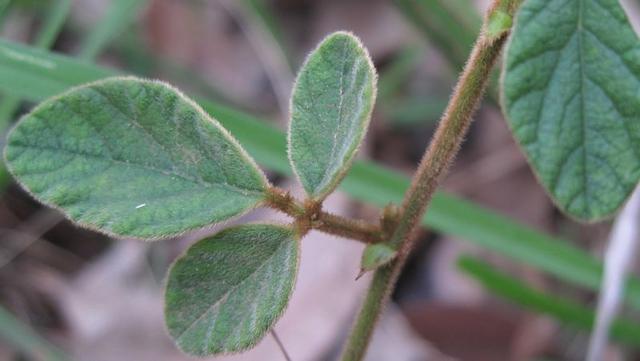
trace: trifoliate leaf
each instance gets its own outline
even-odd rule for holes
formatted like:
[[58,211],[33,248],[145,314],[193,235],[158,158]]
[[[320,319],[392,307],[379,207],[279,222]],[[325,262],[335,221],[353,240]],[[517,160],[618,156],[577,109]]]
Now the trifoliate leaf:
[[263,200],[267,181],[262,173],[234,139],[220,125],[180,92],[164,83],[130,78],[113,78],[76,88],[42,103],[21,119],[8,138],[5,156],[9,169],[25,189],[45,204],[61,209],[68,217],[81,225],[113,235],[143,238],[167,237],[228,219],[255,207]]
[[561,209],[582,220],[596,220],[612,214],[621,206],[640,179],[640,44],[623,10],[617,0],[526,0],[519,11],[505,61],[502,88],[504,109],[515,137],[521,145],[541,182]]
[[184,255],[175,262],[169,273],[165,297],[165,318],[168,329],[180,349],[189,354],[201,356],[237,352],[247,349],[256,344],[270,329],[286,307],[294,285],[298,262],[299,244],[292,229],[280,226],[253,224],[227,229],[210,238],[204,239],[191,246]]
[[291,163],[294,170],[308,195],[317,200],[323,199],[334,190],[349,168],[367,130],[376,94],[376,73],[366,50],[353,35],[343,32],[337,32],[327,37],[308,57],[299,74],[292,95],[288,150]]

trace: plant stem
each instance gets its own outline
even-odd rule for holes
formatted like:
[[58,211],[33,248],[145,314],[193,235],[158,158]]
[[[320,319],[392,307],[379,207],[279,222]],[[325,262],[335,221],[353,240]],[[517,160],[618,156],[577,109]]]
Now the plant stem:
[[310,228],[341,237],[352,239],[366,243],[376,243],[383,241],[383,233],[382,229],[379,225],[360,220],[349,219],[320,210],[316,204],[303,204],[297,201],[287,192],[276,187],[271,187],[268,191],[267,206],[278,210],[298,220],[308,218],[308,225]]
[[494,0],[485,18],[483,27],[436,132],[413,178],[412,184],[405,194],[398,224],[389,242],[399,249],[398,258],[387,266],[382,267],[376,271],[352,330],[342,356],[342,361],[358,361],[363,359],[374,328],[411,250],[416,238],[412,236],[432,197],[434,192],[458,151],[471,121],[472,116],[479,103],[486,88],[491,71],[506,41],[511,25],[496,33],[487,34],[486,30],[495,12],[502,11],[513,18],[519,4],[519,0]]
[[345,218],[326,212],[320,212],[317,220],[312,222],[312,228],[323,232],[346,238],[359,240],[365,243],[377,243],[383,241],[383,236],[381,228],[377,225],[362,220],[350,219]]

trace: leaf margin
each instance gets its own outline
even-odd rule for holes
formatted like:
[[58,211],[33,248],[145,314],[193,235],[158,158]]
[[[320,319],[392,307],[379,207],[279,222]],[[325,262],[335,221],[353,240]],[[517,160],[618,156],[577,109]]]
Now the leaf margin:
[[[123,238],[144,241],[156,241],[181,236],[187,233],[211,229],[216,226],[225,224],[246,214],[255,209],[263,206],[267,203],[266,192],[271,186],[263,170],[239,142],[220,122],[207,112],[197,103],[176,87],[159,79],[152,79],[130,75],[115,75],[73,86],[58,94],[44,99],[19,118],[6,133],[4,146],[2,150],[2,160],[13,179],[20,187],[25,192],[34,200],[43,205],[59,212],[75,226],[102,234],[112,238],[123,239]],[[8,159],[9,140],[14,131],[19,127],[22,122],[33,113],[48,105],[53,103],[66,96],[82,89],[118,81],[133,81],[161,85],[191,106],[204,121],[210,122],[238,151],[247,163],[256,170],[260,177],[264,188],[264,198],[258,202],[233,216],[218,222],[211,222],[202,226],[186,229],[174,233],[148,237],[144,237],[113,232],[88,223],[82,223],[75,220],[61,207],[49,201],[44,201],[28,188],[15,173],[12,164]]]

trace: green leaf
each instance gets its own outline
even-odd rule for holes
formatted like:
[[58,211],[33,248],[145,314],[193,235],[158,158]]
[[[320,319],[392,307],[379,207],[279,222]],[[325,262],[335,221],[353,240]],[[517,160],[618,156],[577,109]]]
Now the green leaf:
[[514,135],[522,146],[539,179],[561,209],[582,220],[596,220],[611,215],[621,206],[640,179],[640,99],[638,91],[640,87],[640,43],[617,0],[529,0],[524,3],[518,14],[515,27],[505,61],[502,90],[504,108]]
[[200,356],[243,351],[255,345],[269,330],[284,311],[294,287],[299,255],[299,243],[290,227],[272,225],[252,224],[227,229],[210,238],[201,240],[188,249],[186,253],[175,262],[169,273],[165,296],[165,319],[169,332],[181,350],[187,353]]
[[[468,242],[544,271],[566,282],[597,291],[601,282],[602,264],[587,252],[573,245],[565,239],[551,236],[487,208],[444,192],[437,191],[421,224],[433,230]],[[82,62],[63,55],[0,40],[0,89],[14,95],[19,95],[34,101],[59,93],[72,86],[116,74],[115,70]],[[197,99],[206,111],[214,117],[239,140],[251,155],[262,165],[281,174],[290,174],[291,170],[287,161],[285,135],[264,120],[209,100]],[[352,169],[341,184],[341,189],[355,199],[382,207],[402,201],[403,194],[410,182],[407,177],[372,162],[356,161]],[[635,309],[640,309],[640,280],[636,277],[631,277],[626,289],[626,299]]]
[[358,148],[367,130],[376,95],[376,73],[366,50],[355,36],[344,32],[337,32],[327,37],[310,55],[301,69],[294,87],[291,104],[291,120],[289,132],[289,156],[293,168],[308,195],[320,201],[333,191],[349,169]]
[[198,106],[175,89],[163,83],[130,78],[109,79],[76,88],[42,103],[22,119],[9,135],[5,155],[10,172],[41,202],[60,209],[71,219],[86,227],[119,236],[146,238],[167,237],[229,219],[257,206],[263,199],[267,181],[256,165],[222,126],[205,114]]

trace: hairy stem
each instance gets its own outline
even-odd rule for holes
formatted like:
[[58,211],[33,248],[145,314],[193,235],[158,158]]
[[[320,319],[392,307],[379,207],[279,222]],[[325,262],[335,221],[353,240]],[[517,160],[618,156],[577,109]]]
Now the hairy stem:
[[[366,222],[362,220],[355,220],[346,218],[322,211],[317,204],[304,204],[299,202],[287,192],[275,187],[271,187],[268,192],[267,206],[278,210],[296,219],[297,223],[302,223],[310,229],[315,229],[323,232],[341,237],[357,240],[366,243],[376,243],[383,241],[383,232],[379,225]],[[307,230],[301,230],[301,233],[306,233]]]
[[[498,10],[513,18],[520,0],[494,0],[485,18],[483,28],[475,44],[469,59],[455,89],[433,139],[422,160],[405,195],[398,222],[389,242],[399,249],[398,258],[388,265],[376,271],[342,355],[342,361],[358,361],[363,359],[374,328],[411,250],[416,239],[412,236],[436,189],[458,151],[470,124],[473,114],[479,103],[486,88],[491,71],[504,45],[511,27],[511,23],[506,24],[504,28],[496,30],[493,22],[494,16]],[[492,32],[486,32],[490,26]]]
[[346,238],[355,239],[368,243],[375,243],[383,241],[383,236],[381,228],[377,225],[361,220],[348,219],[325,212],[320,212],[316,221],[312,222],[312,228],[327,233]]

